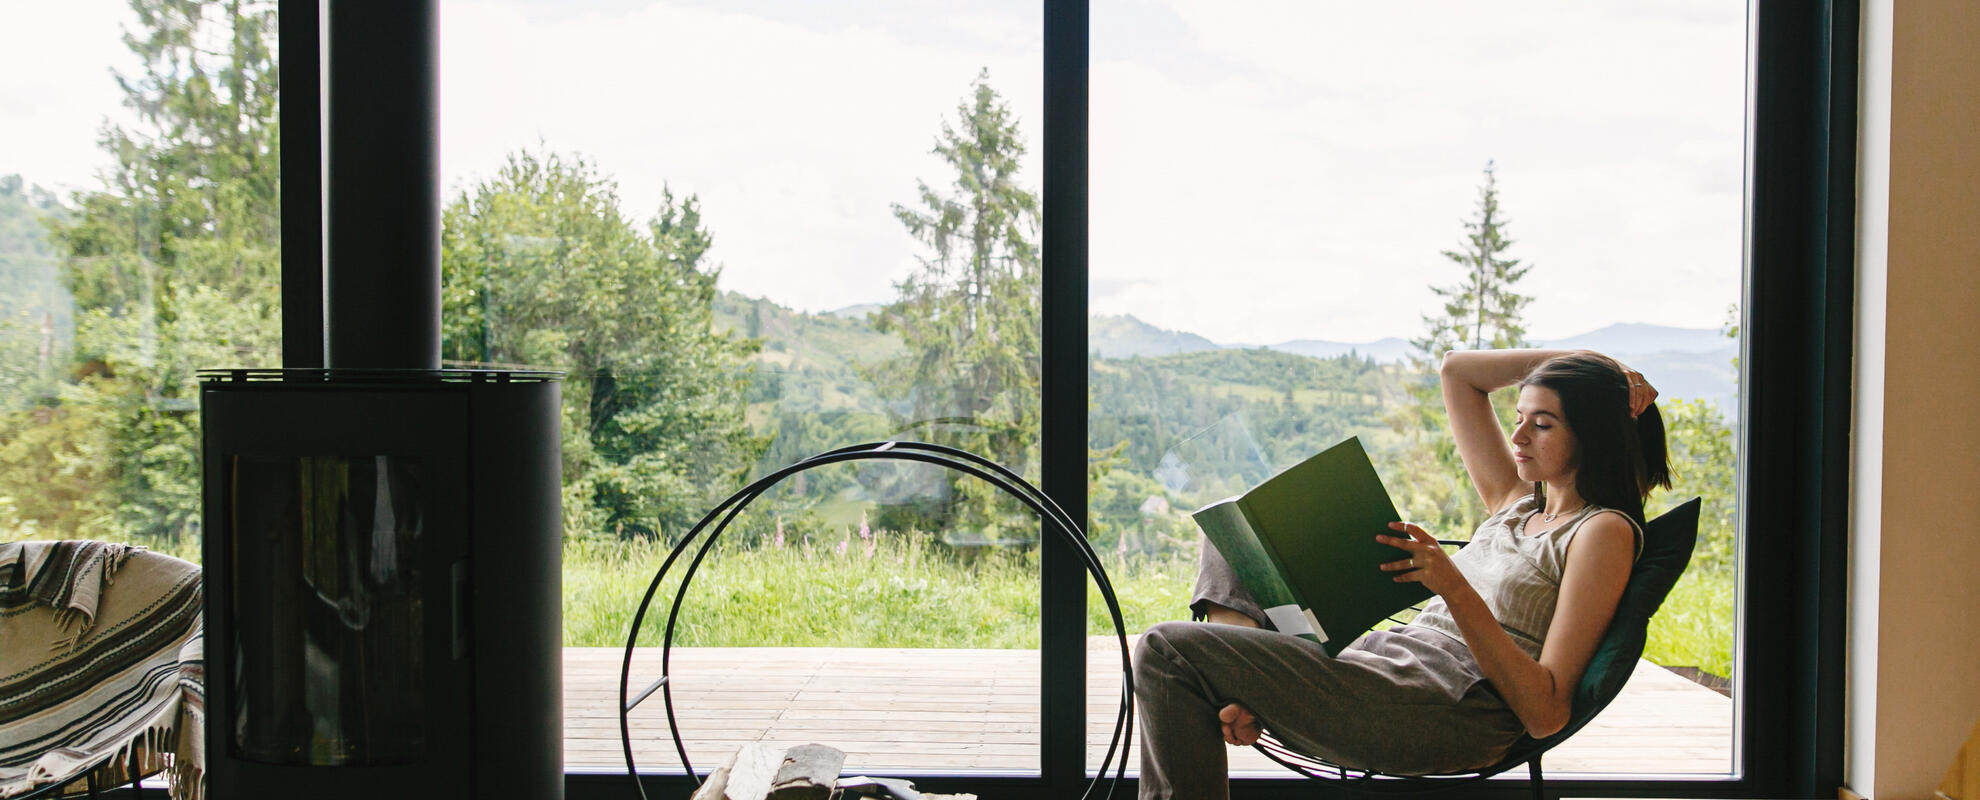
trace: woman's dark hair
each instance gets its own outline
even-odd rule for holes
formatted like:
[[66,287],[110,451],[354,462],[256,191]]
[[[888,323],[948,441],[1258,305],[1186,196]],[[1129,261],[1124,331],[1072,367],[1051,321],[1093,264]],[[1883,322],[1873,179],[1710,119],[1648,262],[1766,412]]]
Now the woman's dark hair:
[[[1554,391],[1560,399],[1564,421],[1575,440],[1578,463],[1575,482],[1576,490],[1586,502],[1623,511],[1641,524],[1644,520],[1644,500],[1653,488],[1672,486],[1663,420],[1654,402],[1633,420],[1629,413],[1630,387],[1623,366],[1612,358],[1592,352],[1578,352],[1549,359],[1533,369],[1518,385],[1544,387]],[[1536,482],[1535,493],[1544,493],[1544,487]]]

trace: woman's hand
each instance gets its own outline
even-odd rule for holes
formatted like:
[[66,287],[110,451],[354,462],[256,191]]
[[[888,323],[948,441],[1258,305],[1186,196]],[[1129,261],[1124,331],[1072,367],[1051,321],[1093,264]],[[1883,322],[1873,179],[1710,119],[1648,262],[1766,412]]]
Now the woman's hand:
[[1624,366],[1623,371],[1629,386],[1629,408],[1632,418],[1639,417],[1658,396],[1657,391],[1640,372]]
[[1469,588],[1469,584],[1434,537],[1418,525],[1402,522],[1391,522],[1389,528],[1406,533],[1405,537],[1378,535],[1376,541],[1393,546],[1409,554],[1409,558],[1380,564],[1383,571],[1402,571],[1393,580],[1397,582],[1418,582],[1440,596],[1461,588]]
[[1235,746],[1251,746],[1261,738],[1261,730],[1254,715],[1242,706],[1232,702],[1219,711],[1220,724],[1225,742]]

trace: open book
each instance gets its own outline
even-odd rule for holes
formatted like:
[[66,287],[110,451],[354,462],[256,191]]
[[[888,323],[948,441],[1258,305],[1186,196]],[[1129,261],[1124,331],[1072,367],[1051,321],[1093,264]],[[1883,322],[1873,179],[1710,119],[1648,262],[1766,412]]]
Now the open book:
[[1192,516],[1278,630],[1314,640],[1332,657],[1381,620],[1431,596],[1420,583],[1392,581],[1396,574],[1378,569],[1380,564],[1408,557],[1405,551],[1376,541],[1377,534],[1405,535],[1386,526],[1400,518],[1358,438],[1350,438],[1270,478],[1240,496],[1220,500],[1196,511]]

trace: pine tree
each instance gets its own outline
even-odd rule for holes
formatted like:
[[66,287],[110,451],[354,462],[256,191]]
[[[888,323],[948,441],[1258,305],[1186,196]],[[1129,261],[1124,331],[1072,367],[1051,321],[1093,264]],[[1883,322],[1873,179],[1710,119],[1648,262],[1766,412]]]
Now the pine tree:
[[1431,288],[1443,301],[1443,313],[1438,316],[1425,315],[1426,336],[1411,341],[1418,352],[1415,358],[1418,369],[1433,367],[1451,349],[1501,349],[1527,346],[1521,313],[1532,298],[1515,292],[1514,285],[1532,268],[1504,255],[1514,242],[1504,234],[1507,221],[1500,211],[1494,163],[1488,160],[1474,218],[1462,222],[1467,233],[1459,249],[1442,251],[1443,256],[1464,269],[1464,277],[1455,285]]
[[[1412,340],[1411,362],[1417,373],[1408,383],[1410,400],[1391,416],[1391,426],[1407,437],[1398,466],[1403,507],[1445,537],[1465,535],[1485,515],[1483,505],[1464,470],[1445,416],[1436,374],[1444,355],[1454,349],[1497,349],[1529,346],[1522,314],[1532,297],[1518,293],[1513,286],[1532,269],[1505,254],[1514,242],[1505,232],[1507,222],[1499,206],[1495,164],[1487,161],[1474,217],[1463,222],[1466,234],[1460,248],[1440,253],[1465,271],[1458,284],[1431,288],[1443,301],[1442,314],[1424,316],[1425,336]],[[1497,403],[1502,420],[1507,422],[1508,404],[1502,396]]]
[[[1024,146],[1014,114],[990,84],[987,69],[974,80],[971,93],[957,108],[955,124],[945,121],[932,152],[955,171],[949,194],[918,181],[918,205],[894,204],[894,215],[925,249],[918,270],[897,285],[898,298],[875,315],[876,329],[901,335],[907,352],[865,371],[890,405],[899,430],[973,451],[1023,472],[1035,458],[1040,360],[1038,197],[1017,182]],[[950,494],[934,511],[939,525],[950,528],[963,508],[963,525],[992,527],[988,499],[981,483],[949,483]]]

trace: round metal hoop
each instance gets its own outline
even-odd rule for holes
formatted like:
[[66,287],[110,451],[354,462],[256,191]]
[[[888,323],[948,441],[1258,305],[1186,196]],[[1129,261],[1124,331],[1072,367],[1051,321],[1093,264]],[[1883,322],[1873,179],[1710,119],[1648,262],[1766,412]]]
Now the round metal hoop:
[[[806,470],[837,463],[872,460],[909,461],[936,465],[976,477],[1021,501],[1073,546],[1107,605],[1120,651],[1123,689],[1115,726],[1106,754],[1082,797],[1090,799],[1111,766],[1115,769],[1104,797],[1111,797],[1124,777],[1127,751],[1131,747],[1134,709],[1132,668],[1123,619],[1113,587],[1079,525],[1052,499],[1006,467],[964,450],[924,442],[890,441],[849,446],[812,456],[766,475],[719,503],[698,521],[672,550],[656,572],[634,616],[625,646],[619,685],[619,720],[628,776],[643,799],[647,796],[635,764],[629,725],[629,712],[657,690],[663,695],[670,733],[685,771],[699,784],[685,748],[673,706],[670,665],[673,636],[686,592],[703,559],[740,511],[781,480]],[[686,567],[669,611],[662,652],[662,676],[636,697],[629,699],[630,668],[644,618],[658,589],[679,558],[707,530],[707,534]]]

